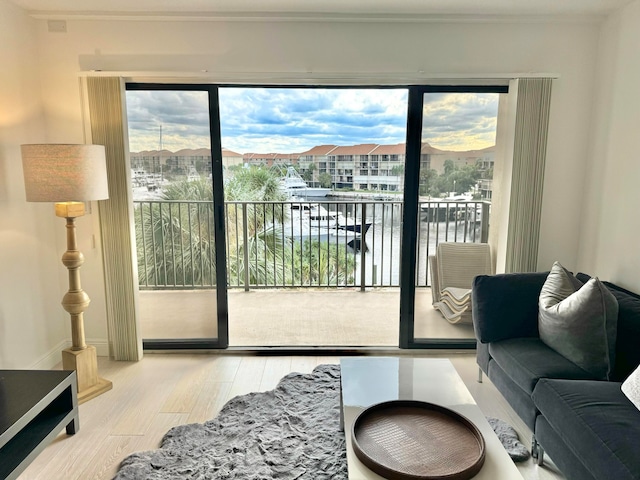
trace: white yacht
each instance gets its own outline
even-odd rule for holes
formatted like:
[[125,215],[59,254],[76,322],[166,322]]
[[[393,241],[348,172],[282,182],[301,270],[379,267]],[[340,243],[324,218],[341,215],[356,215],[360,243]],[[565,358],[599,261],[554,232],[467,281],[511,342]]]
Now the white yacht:
[[351,218],[347,218],[340,212],[329,211],[321,205],[315,203],[301,202],[291,204],[291,213],[290,217],[283,227],[285,234],[297,241],[314,240],[348,246],[357,251],[368,250],[366,243],[361,242],[372,223],[365,223],[363,233],[361,233],[362,225]]
[[200,180],[201,177],[195,167],[196,166],[190,166],[187,175],[187,181],[191,182]]
[[294,196],[307,198],[312,197],[316,197],[320,198],[325,197],[331,192],[331,188],[313,187],[309,187],[307,184],[297,171],[292,167],[288,167],[285,175],[281,181],[281,186],[284,192],[288,194],[289,198]]
[[132,186],[134,193],[149,192],[158,192],[165,183],[162,174],[152,173],[147,173],[144,168],[137,167],[131,169],[131,174]]

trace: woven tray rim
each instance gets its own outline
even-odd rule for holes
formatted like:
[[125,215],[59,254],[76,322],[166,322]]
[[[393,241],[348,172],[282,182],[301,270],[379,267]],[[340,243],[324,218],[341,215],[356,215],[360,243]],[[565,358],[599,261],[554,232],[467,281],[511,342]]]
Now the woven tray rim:
[[[357,457],[367,468],[389,480],[468,480],[477,474],[483,466],[485,458],[485,443],[483,435],[474,423],[464,416],[446,407],[428,402],[413,400],[393,400],[372,405],[363,410],[354,420],[351,430],[351,443]],[[449,474],[439,475],[416,475],[391,468],[381,463],[364,451],[358,442],[358,432],[360,425],[369,415],[385,410],[409,407],[442,413],[448,416],[454,421],[463,425],[472,433],[478,442],[480,452],[477,461],[465,469],[453,471]]]

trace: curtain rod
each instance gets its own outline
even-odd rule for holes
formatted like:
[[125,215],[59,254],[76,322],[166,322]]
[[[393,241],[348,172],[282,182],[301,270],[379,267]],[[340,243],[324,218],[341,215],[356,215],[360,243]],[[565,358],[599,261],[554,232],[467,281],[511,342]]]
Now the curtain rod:
[[132,82],[159,82],[186,81],[233,84],[259,83],[264,84],[300,84],[298,83],[357,85],[405,85],[420,84],[493,85],[507,85],[510,80],[521,78],[560,78],[560,74],[532,72],[481,74],[433,74],[421,72],[367,72],[363,73],[309,72],[234,72],[214,73],[206,69],[201,71],[186,71],[176,72],[158,71],[154,72],[132,71],[114,71],[92,70],[79,72],[79,77],[120,77]]

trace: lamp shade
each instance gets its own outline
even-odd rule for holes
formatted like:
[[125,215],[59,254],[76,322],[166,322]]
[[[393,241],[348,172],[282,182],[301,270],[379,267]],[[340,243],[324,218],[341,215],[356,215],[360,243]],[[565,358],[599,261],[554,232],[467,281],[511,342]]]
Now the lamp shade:
[[80,202],[92,200],[108,199],[108,187],[104,145],[68,144],[32,144],[21,146],[26,197],[28,202]]

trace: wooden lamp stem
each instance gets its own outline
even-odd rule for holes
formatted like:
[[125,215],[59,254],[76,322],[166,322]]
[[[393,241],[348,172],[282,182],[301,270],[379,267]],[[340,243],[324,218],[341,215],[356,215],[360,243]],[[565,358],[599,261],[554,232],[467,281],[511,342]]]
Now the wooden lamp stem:
[[69,280],[69,290],[63,298],[62,303],[63,308],[70,314],[72,323],[72,350],[82,350],[86,348],[84,332],[83,313],[90,303],[90,299],[86,293],[82,290],[80,276],[80,268],[84,262],[84,255],[77,249],[75,217],[66,217],[67,239],[67,251],[63,254],[62,261],[68,270]]
[[62,301],[63,308],[71,315],[72,347],[62,351],[63,366],[64,370],[76,370],[78,386],[78,402],[81,403],[112,389],[112,382],[98,377],[97,356],[95,347],[87,345],[85,341],[83,313],[90,304],[90,297],[82,290],[80,276],[80,268],[84,262],[84,257],[77,247],[75,218],[84,215],[84,202],[67,202],[55,204],[57,216],[66,218],[67,240],[67,251],[63,254],[62,261],[68,270],[69,288]]

